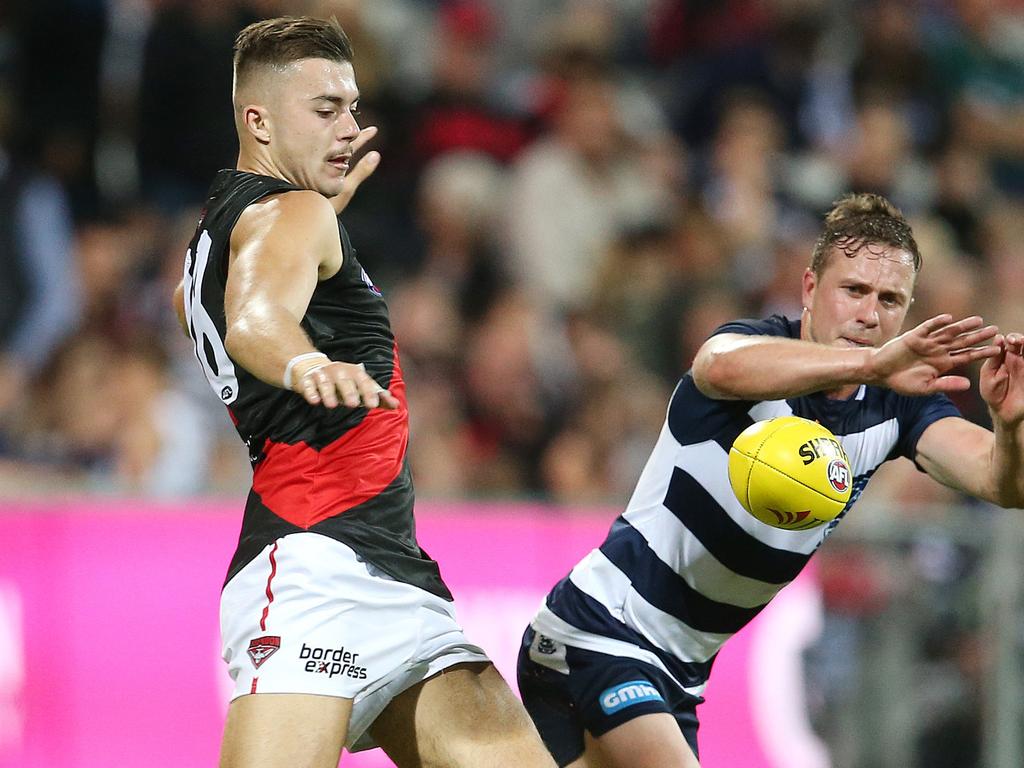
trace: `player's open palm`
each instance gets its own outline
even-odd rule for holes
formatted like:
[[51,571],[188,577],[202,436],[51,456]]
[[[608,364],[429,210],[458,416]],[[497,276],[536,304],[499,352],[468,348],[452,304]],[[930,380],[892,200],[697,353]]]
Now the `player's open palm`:
[[943,314],[932,318],[881,346],[874,353],[872,368],[878,382],[902,394],[921,395],[942,392],[964,391],[971,386],[968,377],[948,374],[955,368],[977,360],[996,357],[1000,352],[1000,347],[992,342],[998,333],[997,326],[985,326],[982,317],[974,316],[954,322],[951,315]]
[[1006,425],[1015,426],[1024,421],[1024,335],[1015,333],[997,337],[995,341],[1000,350],[998,354],[987,359],[981,370],[979,386],[981,395],[992,411],[994,417],[1003,421]]

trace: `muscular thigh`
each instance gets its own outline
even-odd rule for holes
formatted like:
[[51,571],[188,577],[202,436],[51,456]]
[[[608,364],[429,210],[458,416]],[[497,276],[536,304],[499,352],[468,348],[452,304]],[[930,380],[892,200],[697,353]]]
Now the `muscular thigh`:
[[372,736],[400,768],[506,768],[513,765],[519,768],[554,768],[555,764],[545,748],[525,711],[497,670],[490,664],[459,664],[417,685],[395,698],[377,719],[371,729]]
[[234,699],[229,708],[221,751],[220,768],[337,768],[342,747],[345,742],[352,705],[351,699],[309,694],[257,694]]
[[614,656],[565,645],[528,629],[519,661],[519,681],[524,700],[546,743],[561,765],[573,768],[695,768],[698,721],[695,707],[700,700],[687,693],[663,670],[634,658]]
[[[292,768],[319,764],[325,749],[336,767],[338,724],[343,744],[354,750],[374,746],[364,738],[366,729],[393,695],[430,676],[435,669],[459,661],[487,658],[477,647],[467,642],[456,622],[449,601],[379,572],[344,544],[314,533],[299,533],[280,538],[243,569],[224,588],[221,607],[224,652],[235,687],[225,738],[225,755],[256,754],[243,743],[266,744],[270,732],[276,741],[295,736],[282,750],[294,748],[294,759],[269,764]],[[309,714],[308,720],[294,717],[296,710]],[[316,729],[316,739],[304,737],[310,728]],[[226,765],[249,765],[244,758]],[[308,763],[301,749],[308,748]],[[277,733],[285,723],[285,735]]]
[[699,768],[699,763],[682,734],[674,717],[666,713],[654,713],[632,719],[598,737],[587,734],[585,752],[581,759],[572,763],[568,768]]

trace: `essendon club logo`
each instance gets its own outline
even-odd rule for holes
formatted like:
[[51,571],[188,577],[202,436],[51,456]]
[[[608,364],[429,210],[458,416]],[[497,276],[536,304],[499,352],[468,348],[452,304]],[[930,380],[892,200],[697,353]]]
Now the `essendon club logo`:
[[280,648],[281,640],[280,636],[264,636],[251,640],[247,652],[251,659],[254,667],[258,668],[272,655]]

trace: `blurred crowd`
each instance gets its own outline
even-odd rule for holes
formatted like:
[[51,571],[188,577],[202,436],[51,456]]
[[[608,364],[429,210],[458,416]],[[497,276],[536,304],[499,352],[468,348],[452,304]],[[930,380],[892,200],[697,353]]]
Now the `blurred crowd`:
[[[213,172],[234,165],[237,149],[230,105],[232,41],[246,22],[282,14],[335,15],[353,40],[364,125],[377,125],[382,164],[343,215],[361,259],[388,300],[409,386],[412,465],[419,494],[428,497],[531,497],[571,504],[622,504],[661,426],[669,394],[706,334],[728,318],[799,312],[799,283],[825,210],[847,190],[886,194],[911,218],[925,258],[909,323],[940,312],[979,314],[1009,330],[1024,326],[1024,6],[1017,0],[40,0],[0,5],[0,493],[33,493],[65,489],[164,497],[243,492],[249,483],[246,453],[201,375],[169,305],[188,241]],[[942,492],[911,478],[912,469],[890,491],[919,498]],[[959,398],[966,415],[983,422],[986,412],[974,392]]]

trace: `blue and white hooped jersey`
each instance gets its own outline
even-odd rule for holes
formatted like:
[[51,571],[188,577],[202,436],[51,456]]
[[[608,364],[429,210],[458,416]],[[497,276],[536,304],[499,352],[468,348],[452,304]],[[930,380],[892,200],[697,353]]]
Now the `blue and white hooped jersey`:
[[[884,461],[901,456],[914,460],[918,438],[933,421],[961,414],[946,396],[907,397],[882,388],[862,386],[847,400],[836,400],[819,393],[777,401],[714,400],[701,394],[689,371],[680,381],[670,401],[666,422],[625,511],[614,523],[603,545],[592,551],[551,591],[531,625],[538,633],[565,644],[607,654],[635,658],[661,668],[692,696],[702,695],[714,657],[724,642],[753,618],[797,574],[861,494],[871,476]],[[802,532],[770,528],[746,512],[732,493],[727,473],[728,450],[739,433],[756,421],[792,414],[820,422],[838,437],[849,457],[854,475],[853,496],[841,516],[828,525]],[[800,322],[774,315],[766,320],[732,322],[714,332],[799,338]]]

